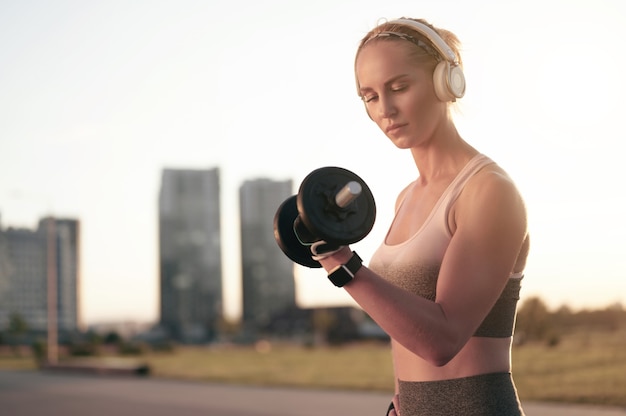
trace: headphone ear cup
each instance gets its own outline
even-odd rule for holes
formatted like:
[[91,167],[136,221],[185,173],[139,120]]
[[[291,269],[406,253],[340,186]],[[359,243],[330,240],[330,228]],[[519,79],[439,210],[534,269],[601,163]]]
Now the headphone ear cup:
[[465,79],[462,69],[458,66],[451,67],[449,61],[441,61],[435,68],[433,75],[433,81],[435,92],[440,101],[446,102],[453,101],[464,96],[465,90]]
[[439,100],[443,102],[453,101],[454,99],[449,90],[448,85],[448,81],[449,65],[448,61],[445,60],[438,63],[433,73],[433,82],[435,93]]
[[464,95],[466,86],[464,74],[460,66],[457,65],[450,68],[449,72],[448,83],[451,93],[457,98],[462,98]]

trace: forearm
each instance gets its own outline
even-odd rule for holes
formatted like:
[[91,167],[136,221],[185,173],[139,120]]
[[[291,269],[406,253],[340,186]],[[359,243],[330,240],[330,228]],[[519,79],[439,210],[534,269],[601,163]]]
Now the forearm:
[[437,366],[446,364],[461,349],[462,344],[439,304],[408,292],[386,281],[365,266],[359,272],[353,281],[344,288],[350,295],[381,327],[388,334],[397,342],[417,355]]
[[[396,341],[412,352],[435,365],[442,365],[448,362],[460,349],[464,343],[459,337],[451,322],[447,318],[439,304],[408,292],[388,282],[366,267],[361,267],[351,282],[343,287],[350,295],[386,333]],[[346,262],[351,257],[351,251],[346,248],[321,261],[322,266],[329,271]]]

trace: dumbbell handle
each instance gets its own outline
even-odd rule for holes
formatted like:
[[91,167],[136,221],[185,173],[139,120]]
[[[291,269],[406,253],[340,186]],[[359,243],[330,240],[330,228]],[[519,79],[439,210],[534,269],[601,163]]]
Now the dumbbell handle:
[[350,181],[336,194],[335,199],[335,203],[341,208],[345,208],[361,194],[362,190],[362,185],[355,181]]

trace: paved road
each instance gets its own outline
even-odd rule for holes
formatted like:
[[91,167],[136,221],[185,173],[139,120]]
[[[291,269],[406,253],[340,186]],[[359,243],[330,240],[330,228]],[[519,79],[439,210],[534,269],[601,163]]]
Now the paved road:
[[[0,416],[36,416],[41,415],[58,416],[299,416],[338,415],[381,416],[389,401],[388,395],[356,392],[340,392],[316,391],[281,388],[260,388],[233,386],[132,377],[92,376],[51,372],[25,371],[0,371]],[[527,416],[626,416],[626,410],[524,403]]]

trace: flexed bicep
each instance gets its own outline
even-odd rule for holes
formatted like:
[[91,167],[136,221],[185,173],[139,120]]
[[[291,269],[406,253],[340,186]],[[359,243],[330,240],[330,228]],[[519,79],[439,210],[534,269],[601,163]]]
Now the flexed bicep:
[[458,337],[456,342],[462,345],[471,337],[498,299],[515,267],[527,236],[525,207],[513,183],[505,176],[497,172],[487,172],[467,187],[466,192],[458,201],[455,213],[455,229],[442,263],[437,286],[437,300]]

